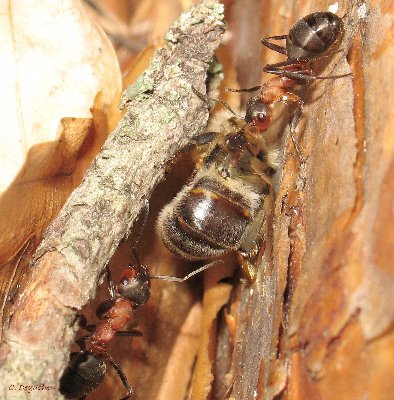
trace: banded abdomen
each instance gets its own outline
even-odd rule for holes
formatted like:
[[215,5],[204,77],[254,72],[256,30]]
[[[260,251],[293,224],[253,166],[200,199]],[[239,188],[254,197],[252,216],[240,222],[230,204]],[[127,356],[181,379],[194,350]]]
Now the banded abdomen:
[[256,216],[257,211],[261,208],[264,196],[262,192],[265,184],[261,182],[256,183],[256,179],[250,181],[243,179],[239,176],[223,178],[216,167],[212,166],[198,172],[193,180],[181,190],[175,198],[161,212],[158,222],[158,229],[164,243],[168,249],[179,256],[191,260],[199,260],[217,257],[230,251],[239,249],[250,224]]

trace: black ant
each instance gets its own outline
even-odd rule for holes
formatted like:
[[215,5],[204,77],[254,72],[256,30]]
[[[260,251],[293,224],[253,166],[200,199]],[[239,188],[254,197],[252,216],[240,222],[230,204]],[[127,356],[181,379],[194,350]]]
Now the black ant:
[[[301,159],[301,152],[293,135],[301,117],[304,103],[299,96],[289,91],[297,85],[305,85],[319,79],[334,79],[349,76],[350,74],[323,77],[315,75],[311,65],[312,61],[331,55],[342,37],[344,29],[342,19],[331,12],[315,12],[304,17],[296,22],[290,29],[288,35],[273,36],[262,39],[262,44],[270,49],[287,56],[287,60],[274,64],[267,64],[262,71],[277,75],[261,86],[257,86],[246,89],[226,89],[235,92],[251,92],[260,90],[260,94],[251,98],[246,106],[246,110],[254,110],[253,114],[246,112],[245,121],[257,126],[261,132],[267,130],[271,122],[273,104],[280,102],[289,105],[295,104],[296,109],[290,123],[290,134],[296,150]],[[270,40],[286,40],[286,47],[271,43]]]
[[120,400],[130,399],[134,392],[119,364],[108,352],[108,345],[115,336],[142,336],[141,332],[136,330],[124,331],[120,330],[128,324],[133,317],[134,310],[145,304],[150,296],[150,279],[156,279],[179,282],[185,281],[196,274],[212,266],[216,262],[205,265],[193,271],[183,278],[166,276],[150,276],[148,268],[140,263],[135,253],[136,265],[130,265],[123,271],[115,285],[107,268],[108,287],[110,295],[110,299],[103,302],[97,307],[96,314],[99,319],[98,325],[87,325],[85,317],[81,316],[81,327],[87,330],[91,334],[82,338],[78,341],[81,351],[72,353],[70,357],[70,361],[60,380],[60,392],[68,399],[76,399],[83,398],[98,387],[103,380],[107,369],[107,363],[111,364],[115,369],[127,391],[127,395]]

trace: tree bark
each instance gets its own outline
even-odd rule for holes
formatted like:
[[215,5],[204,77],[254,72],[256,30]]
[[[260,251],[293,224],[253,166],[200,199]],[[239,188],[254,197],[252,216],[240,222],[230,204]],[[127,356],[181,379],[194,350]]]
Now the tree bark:
[[[315,399],[394,399],[394,382],[390,375],[394,365],[394,312],[392,298],[394,291],[394,217],[392,208],[394,192],[392,176],[394,163],[393,120],[390,105],[393,101],[393,43],[387,40],[393,25],[393,10],[383,3],[346,2],[337,13],[344,16],[345,33],[340,52],[318,63],[319,75],[337,75],[352,71],[352,77],[317,82],[302,89],[301,95],[306,101],[303,125],[299,141],[307,160],[304,168],[298,163],[286,128],[282,138],[284,149],[283,167],[276,174],[272,245],[265,253],[256,283],[251,287],[246,286],[240,289],[237,314],[238,322],[231,372],[232,382],[229,398],[233,400],[266,399],[308,400]],[[327,9],[327,3],[318,7],[310,2],[298,3],[275,2],[264,7],[264,21],[273,28],[266,35],[287,34],[291,23],[312,12]]]

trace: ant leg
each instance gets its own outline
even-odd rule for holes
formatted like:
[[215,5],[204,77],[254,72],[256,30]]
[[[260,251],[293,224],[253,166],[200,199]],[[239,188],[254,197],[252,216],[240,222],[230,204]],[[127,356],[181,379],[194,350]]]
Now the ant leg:
[[114,300],[115,298],[115,286],[113,280],[112,275],[110,271],[108,266],[106,266],[106,272],[108,284],[108,288],[111,298],[111,300]]
[[[262,71],[282,76],[283,76],[296,80],[296,75],[292,78],[291,73],[293,72],[304,73],[305,77],[310,72],[307,70],[304,71],[305,67],[305,63],[294,60],[286,60],[276,64],[270,64],[264,67]],[[236,89],[226,88],[225,91],[236,92],[254,92],[258,90],[264,91],[265,85],[266,87],[267,82],[263,85],[257,86],[249,88],[241,89]],[[280,67],[286,67],[283,69]],[[272,68],[272,70],[268,68]]]
[[217,102],[218,102],[225,108],[230,112],[237,118],[242,119],[242,117],[233,110],[228,103],[220,99],[211,99],[212,101]]
[[212,108],[211,105],[209,96],[200,92],[192,85],[191,88],[195,95],[201,99],[207,106],[210,110]]
[[86,325],[84,328],[87,332],[91,333],[95,332],[96,328],[97,325],[95,324],[88,324],[90,325]]
[[352,76],[352,73],[349,73],[345,74],[338,75],[324,76],[314,76],[315,81],[316,80],[320,80],[333,79],[342,78],[350,76]]
[[121,399],[119,400],[126,400],[131,398],[134,394],[134,392],[132,388],[129,383],[125,374],[117,362],[111,356],[107,354],[106,359],[108,360],[115,370],[120,378],[127,391],[127,395]]
[[[295,104],[296,109],[291,119],[290,124],[290,136],[297,154],[302,164],[306,163],[302,155],[302,152],[294,135],[295,132],[302,115],[304,103],[302,99],[297,95],[291,92],[287,92],[284,88],[284,84],[281,80],[281,78],[274,78],[267,82],[271,83],[271,87],[267,86],[265,92],[265,96],[270,96],[272,90],[274,90],[273,95],[275,96],[271,100],[271,104],[278,102],[280,102],[287,105],[291,105]],[[279,79],[279,82],[275,82],[276,79]],[[279,92],[280,93],[275,93],[275,90]]]
[[263,69],[263,71],[272,74],[284,77],[293,80],[299,84],[306,84],[316,79],[315,78],[305,64],[306,63],[299,62],[295,60],[290,59],[285,61],[274,64],[267,64]]
[[138,266],[142,266],[143,264],[141,262],[136,250],[135,246],[132,246],[132,250],[131,248],[133,259],[134,257],[134,264]]
[[[143,213],[143,218],[141,227],[138,235],[134,241],[134,248],[137,245],[141,237],[147,222],[149,216],[149,212],[150,208],[149,205],[149,201],[146,199],[145,198],[141,213]],[[141,214],[138,219],[138,220],[141,218]]]
[[96,325],[92,324],[88,324],[87,321],[86,317],[82,314],[79,314],[79,312],[76,316],[75,323],[78,319],[78,324],[80,328],[85,330],[89,332],[90,333],[94,332],[96,328]]
[[139,337],[143,336],[142,332],[138,330],[133,329],[129,331],[117,331],[115,332],[115,336],[126,337]]
[[[138,243],[141,238],[142,234],[147,222],[149,215],[149,202],[146,198],[141,212],[143,215],[142,225],[136,238],[134,241],[133,246],[132,244],[131,254],[137,264],[137,265],[141,265],[139,258],[137,254],[136,247]],[[115,288],[113,283],[112,276],[109,280],[110,274],[110,273],[107,267],[107,269],[108,285],[111,296],[111,300],[114,300],[115,296]],[[141,215],[138,218],[138,222],[140,221]]]
[[304,166],[306,161],[304,157],[303,158],[301,150],[299,147],[298,142],[294,136],[294,133],[293,133],[290,128],[290,135],[293,145],[295,148],[297,155],[300,160],[301,165]]
[[304,103],[300,97],[292,93],[286,93],[280,101],[286,104],[296,104],[296,109],[292,117],[289,125],[290,129],[290,136],[294,147],[298,157],[300,159],[301,165],[305,165],[305,160],[302,154],[302,152],[299,146],[298,140],[295,138],[294,134],[296,133],[296,129],[302,116]]
[[266,47],[272,50],[282,54],[287,55],[287,51],[285,47],[274,44],[269,42],[269,40],[283,40],[287,38],[287,35],[281,35],[279,36],[274,36],[268,37],[261,39],[261,43]]
[[289,125],[291,134],[294,134],[296,131],[296,129],[301,118],[303,111],[303,103],[299,102],[295,112],[294,113],[293,117],[292,117]]
[[87,318],[82,314],[77,313],[74,323],[78,320],[78,323],[81,328],[85,329],[87,325]]
[[297,61],[292,59],[275,64],[267,64],[263,69],[263,71],[272,74],[286,77],[295,81],[300,84],[306,84],[313,81],[317,80],[334,79],[346,77],[352,75],[351,73],[344,74],[340,75],[324,76],[317,76],[312,74],[308,69],[295,71],[281,68],[284,67],[293,65],[299,65]]

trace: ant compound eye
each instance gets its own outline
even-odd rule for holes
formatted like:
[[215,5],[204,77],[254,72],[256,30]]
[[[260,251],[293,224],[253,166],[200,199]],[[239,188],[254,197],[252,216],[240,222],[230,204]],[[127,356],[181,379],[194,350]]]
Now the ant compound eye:
[[126,278],[124,278],[120,281],[120,285],[125,286],[127,286],[129,282],[130,281]]
[[268,128],[270,124],[271,119],[271,115],[269,114],[267,114],[259,113],[255,119],[253,120],[254,124],[258,129],[261,132],[265,132]]
[[271,117],[271,110],[268,104],[263,102],[260,96],[255,96],[250,99],[246,106],[245,120],[247,123],[251,123],[258,128],[261,133],[267,130],[270,123]]
[[259,112],[255,118],[256,121],[260,123],[265,122],[265,121],[267,117],[267,113],[261,112]]

